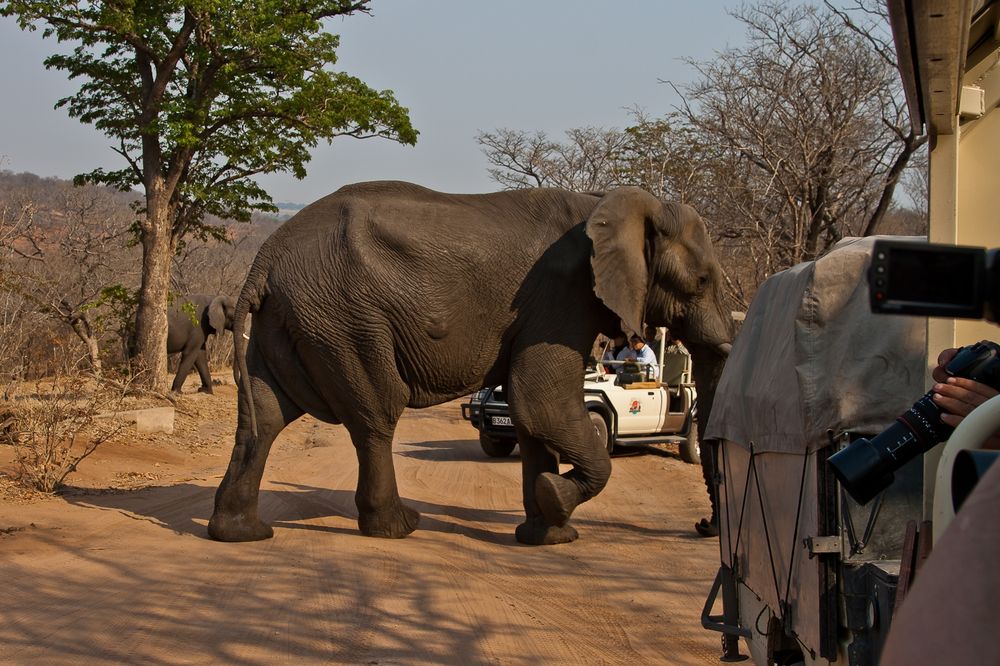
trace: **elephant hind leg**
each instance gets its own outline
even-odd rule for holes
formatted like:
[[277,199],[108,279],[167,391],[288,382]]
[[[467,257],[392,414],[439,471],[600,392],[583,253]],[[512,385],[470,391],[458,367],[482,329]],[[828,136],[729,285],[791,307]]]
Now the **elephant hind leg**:
[[[227,471],[216,493],[214,511],[208,526],[209,537],[221,541],[252,541],[270,538],[273,534],[272,528],[259,519],[258,512],[259,488],[270,447],[276,437],[285,426],[304,413],[279,387],[266,367],[252,368],[250,380],[251,396],[244,396],[241,387],[236,442]],[[254,401],[257,420],[257,437],[252,434],[246,397]]]
[[359,358],[341,359],[342,365],[331,369],[340,376],[352,378],[349,383],[335,391],[331,389],[324,395],[334,411],[340,416],[350,435],[357,454],[359,466],[357,490],[355,496],[360,532],[367,536],[390,538],[402,538],[414,531],[418,525],[420,516],[419,512],[403,504],[398,492],[392,453],[392,443],[397,422],[409,400],[409,389],[398,373],[393,355],[386,345],[377,352],[367,357],[363,367]]

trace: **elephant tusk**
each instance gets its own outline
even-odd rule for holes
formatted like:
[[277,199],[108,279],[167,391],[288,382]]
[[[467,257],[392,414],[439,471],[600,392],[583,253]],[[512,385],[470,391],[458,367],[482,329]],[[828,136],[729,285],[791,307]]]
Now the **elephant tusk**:
[[250,340],[250,336],[246,333],[244,332],[241,336],[247,340]]

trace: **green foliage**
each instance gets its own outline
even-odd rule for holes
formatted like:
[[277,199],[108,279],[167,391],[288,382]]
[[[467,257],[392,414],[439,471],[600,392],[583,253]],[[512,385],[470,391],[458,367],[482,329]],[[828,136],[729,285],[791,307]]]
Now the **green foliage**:
[[102,330],[108,325],[117,330],[123,341],[129,339],[134,331],[135,315],[139,300],[139,295],[137,291],[120,284],[114,284],[103,288],[97,299],[81,307],[83,311],[105,308],[108,312],[97,317],[97,324]]
[[188,300],[185,300],[180,306],[180,310],[187,315],[193,325],[197,327],[200,323],[197,314],[197,305]]
[[304,178],[310,149],[337,136],[384,137],[412,145],[418,136],[391,91],[375,91],[354,76],[333,69],[340,37],[324,31],[324,19],[368,10],[368,1],[322,0],[297,4],[283,0],[192,0],[184,3],[173,0],[87,2],[18,0],[0,5],[0,15],[16,17],[21,28],[34,30],[41,23],[44,36],[76,44],[73,52],[48,56],[45,67],[63,70],[83,83],[76,94],[57,101],[72,116],[97,127],[114,140],[127,165],[117,171],[93,170],[79,180],[108,184],[124,190],[145,186],[148,209],[152,196],[165,198],[175,240],[191,234],[202,239],[219,236],[220,229],[204,224],[205,214],[247,222],[254,210],[275,211],[268,194],[252,179],[254,175],[285,171]]
[[62,70],[82,82],[76,94],[57,101],[71,116],[93,125],[114,140],[126,166],[117,170],[98,169],[78,177],[78,182],[102,183],[127,191],[141,185],[146,199],[138,208],[137,236],[143,251],[142,292],[135,323],[135,345],[129,345],[130,354],[145,371],[143,383],[159,388],[166,380],[162,318],[156,312],[165,306],[171,254],[185,237],[220,238],[224,230],[206,223],[206,215],[248,222],[254,211],[276,212],[269,195],[253,180],[256,175],[287,171],[302,179],[311,147],[338,136],[383,137],[413,145],[418,135],[391,91],[376,91],[351,75],[334,69],[339,37],[324,30],[324,20],[368,10],[369,0],[183,0],[94,0],[11,0],[0,5],[0,16],[14,16],[23,30],[43,26],[43,35],[74,44],[73,51],[47,57],[45,67]]

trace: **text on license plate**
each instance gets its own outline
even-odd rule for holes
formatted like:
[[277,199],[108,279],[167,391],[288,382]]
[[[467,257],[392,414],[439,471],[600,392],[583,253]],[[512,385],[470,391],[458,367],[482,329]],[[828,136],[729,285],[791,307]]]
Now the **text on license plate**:
[[491,416],[491,421],[492,425],[497,426],[512,426],[512,422],[510,416]]

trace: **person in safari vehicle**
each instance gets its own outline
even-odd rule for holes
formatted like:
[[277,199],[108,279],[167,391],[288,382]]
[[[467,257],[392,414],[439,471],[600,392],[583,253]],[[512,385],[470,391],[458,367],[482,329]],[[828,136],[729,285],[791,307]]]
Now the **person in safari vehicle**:
[[617,360],[622,361],[635,361],[640,365],[650,380],[655,381],[659,379],[659,366],[655,355],[653,351],[645,342],[641,336],[634,334],[629,338],[629,346],[621,351],[617,356]]

